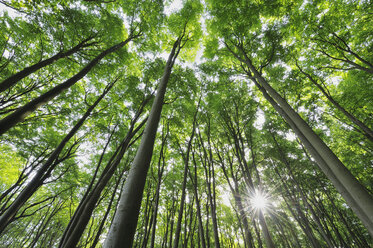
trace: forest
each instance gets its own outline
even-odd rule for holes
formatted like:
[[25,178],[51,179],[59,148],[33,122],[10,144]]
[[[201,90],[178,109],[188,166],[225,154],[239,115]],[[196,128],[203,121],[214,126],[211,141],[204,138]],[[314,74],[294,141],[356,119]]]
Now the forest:
[[319,248],[350,247],[364,248],[373,247],[373,2],[368,0],[65,0],[0,0],[0,247],[117,248],[239,247],[244,248],[303,247]]

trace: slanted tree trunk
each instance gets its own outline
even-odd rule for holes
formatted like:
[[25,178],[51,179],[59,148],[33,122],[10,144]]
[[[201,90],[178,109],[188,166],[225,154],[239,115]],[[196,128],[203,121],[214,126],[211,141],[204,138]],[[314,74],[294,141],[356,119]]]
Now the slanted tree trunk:
[[23,121],[27,116],[36,110],[41,106],[45,104],[72,86],[85,76],[99,61],[107,55],[114,52],[123,47],[133,39],[140,35],[132,35],[125,40],[107,49],[101,53],[85,66],[81,71],[76,74],[71,78],[67,80],[63,83],[56,86],[50,90],[29,102],[4,118],[0,120],[0,135],[4,134],[7,131],[18,123]]
[[129,147],[132,139],[139,131],[144,124],[146,119],[135,128],[135,125],[139,118],[142,112],[144,107],[150,98],[146,98],[143,102],[140,107],[135,116],[131,122],[129,129],[126,136],[121,143],[116,152],[109,161],[91,192],[89,188],[88,188],[84,198],[83,198],[70,221],[60,242],[59,248],[65,248],[76,247],[92,215],[93,211],[97,204],[102,192],[114,174],[123,157],[125,153]]
[[195,134],[196,124],[197,118],[198,108],[197,106],[197,110],[194,115],[193,123],[192,132],[187,145],[187,150],[185,154],[179,144],[178,143],[180,152],[182,155],[184,163],[183,183],[182,186],[182,193],[180,201],[180,206],[178,215],[178,219],[176,227],[174,240],[173,247],[176,248],[178,247],[179,243],[183,213],[184,204],[185,204],[186,191],[186,187],[189,169],[189,163],[190,153],[194,136]]
[[338,103],[330,94],[327,90],[323,88],[321,84],[309,74],[304,71],[297,65],[298,69],[318,88],[319,88],[322,93],[329,101],[336,108],[340,111],[353,123],[360,128],[360,129],[363,133],[369,140],[373,142],[373,130],[371,129],[367,126],[361,121],[359,119],[349,112]]
[[266,245],[267,245],[267,248],[275,248],[275,246],[272,239],[265,220],[264,216],[261,209],[260,211],[259,209],[259,221],[262,228],[262,230]]
[[192,182],[193,186],[194,193],[194,197],[196,201],[196,212],[198,220],[199,239],[200,239],[202,247],[202,248],[206,248],[205,236],[204,235],[203,224],[202,220],[201,207],[200,200],[198,194],[198,186],[197,167],[197,163],[195,159],[194,152],[192,152],[192,155],[194,167],[194,179],[190,172],[189,175],[189,176]]
[[260,72],[254,67],[250,59],[247,55],[242,46],[237,46],[245,58],[242,58],[231,50],[235,57],[247,66],[250,71],[246,71],[248,76],[262,92],[264,96],[271,104],[282,116],[291,127],[314,158],[321,169],[343,197],[368,230],[371,236],[373,236],[373,205],[373,198],[367,190],[351,173],[331,150],[312,129],[280,95],[268,83],[262,76]]
[[[95,248],[99,241],[99,239],[105,225],[105,222],[109,214],[116,195],[115,193],[117,190],[120,184],[122,177],[118,177],[118,179],[115,185],[113,192],[114,192],[111,197],[108,205],[107,206],[104,216],[101,220],[97,231],[94,239],[90,247],[91,248]],[[123,176],[123,173],[120,174]],[[124,173],[124,170],[123,171]],[[123,183],[122,184],[123,186]]]
[[83,48],[86,47],[93,45],[95,43],[86,43],[94,38],[93,37],[93,36],[82,41],[78,44],[69,50],[64,52],[60,52],[49,58],[41,61],[35,64],[25,68],[24,69],[9,77],[0,83],[0,93],[8,89],[14,85],[19,81],[40,69],[53,63],[58,60],[69,56],[77,52]]
[[155,238],[157,221],[157,217],[159,205],[160,192],[160,188],[164,171],[165,165],[166,165],[164,151],[165,153],[166,143],[169,134],[168,125],[167,126],[166,134],[163,135],[162,140],[161,149],[159,157],[158,166],[158,178],[156,190],[154,209],[153,214],[154,218],[152,228],[151,240],[150,245],[151,248],[154,248],[155,242]]
[[95,102],[92,106],[91,105],[82,117],[64,138],[53,152],[49,157],[47,161],[43,164],[36,174],[12,203],[0,218],[0,234],[10,222],[11,223],[18,211],[24,204],[37,190],[50,175],[56,166],[60,163],[59,156],[62,151],[71,138],[72,138],[81,127],[94,109],[109,91],[112,87],[116,81],[109,85]]
[[182,34],[175,42],[165,67],[164,73],[160,82],[157,92],[144,132],[141,142],[135,157],[121,195],[115,215],[107,237],[104,244],[103,248],[131,247],[132,245],[137,224],[142,198],[143,192],[150,163],[153,151],[156,133],[162,109],[164,97],[173,66],[182,46],[181,43],[183,36]]

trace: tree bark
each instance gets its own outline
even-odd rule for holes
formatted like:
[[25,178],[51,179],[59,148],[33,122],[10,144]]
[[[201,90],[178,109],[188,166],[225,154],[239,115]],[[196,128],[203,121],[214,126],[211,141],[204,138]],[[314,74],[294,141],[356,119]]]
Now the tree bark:
[[76,247],[92,215],[93,211],[97,204],[102,192],[114,174],[122,159],[125,153],[129,147],[132,139],[145,123],[145,120],[141,123],[135,129],[135,125],[143,110],[143,108],[149,100],[148,97],[141,105],[135,116],[131,122],[129,129],[126,136],[118,148],[117,151],[110,160],[101,175],[99,179],[94,187],[91,192],[88,193],[89,188],[87,191],[86,198],[83,198],[68,225],[60,242],[59,248],[67,248]]
[[81,42],[80,43],[69,50],[64,52],[60,52],[49,58],[39,62],[31,66],[27,67],[6,79],[0,83],[0,93],[8,89],[14,85],[19,81],[40,69],[53,63],[58,60],[69,56],[77,52],[81,49],[89,46],[93,44],[91,43],[86,43],[90,40],[94,38],[93,37],[89,37]]
[[7,225],[11,222],[19,210],[24,204],[37,190],[50,175],[54,169],[60,162],[58,158],[63,149],[71,138],[72,138],[81,127],[94,109],[109,91],[112,87],[116,81],[109,85],[95,102],[92,106],[91,105],[82,117],[64,138],[53,152],[48,159],[37,172],[36,174],[12,203],[2,216],[0,218],[0,233],[4,230]]
[[311,128],[292,108],[268,83],[255,68],[242,47],[239,47],[245,58],[243,59],[238,57],[242,62],[246,64],[250,71],[247,73],[249,77],[257,86],[262,92],[265,97],[282,116],[291,127],[314,158],[321,169],[333,184],[368,230],[371,236],[373,237],[373,207],[373,198],[367,190],[351,173],[331,150]]
[[152,156],[156,133],[162,109],[164,97],[171,72],[171,70],[181,48],[181,40],[183,36],[180,36],[175,42],[166,64],[165,70],[161,80],[159,86],[144,132],[142,139],[122,192],[115,216],[104,244],[103,248],[131,247],[136,229],[146,178]]
[[304,71],[297,65],[298,69],[318,88],[329,101],[331,103],[340,111],[353,123],[360,128],[360,129],[369,140],[373,142],[373,130],[371,129],[356,117],[349,112],[338,103],[313,77],[309,74]]
[[263,214],[261,210],[259,210],[259,221],[262,228],[262,230],[266,245],[267,245],[267,248],[275,248],[275,246],[272,239],[267,225]]
[[71,78],[67,80],[63,83],[56,86],[50,90],[29,102],[4,118],[0,120],[0,135],[4,134],[7,131],[18,123],[23,121],[27,116],[36,110],[41,106],[45,104],[72,86],[85,76],[99,61],[107,55],[125,46],[129,42],[133,39],[137,37],[137,35],[133,35],[135,36],[131,36],[124,41],[117,44],[107,49],[101,53],[96,57],[89,63],[79,72]]

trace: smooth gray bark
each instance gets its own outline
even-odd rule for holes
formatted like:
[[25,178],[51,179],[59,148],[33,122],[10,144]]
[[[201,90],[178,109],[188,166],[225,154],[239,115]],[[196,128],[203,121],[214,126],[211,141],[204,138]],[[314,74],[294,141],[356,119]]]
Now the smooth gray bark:
[[0,233],[4,230],[7,225],[11,222],[19,210],[26,202],[37,190],[50,175],[54,169],[59,163],[58,157],[66,145],[69,141],[76,133],[81,127],[85,121],[90,115],[94,109],[109,91],[112,87],[116,81],[110,84],[99,97],[92,106],[91,105],[85,113],[64,138],[53,152],[48,159],[37,172],[35,176],[32,179],[21,192],[5,212],[0,218]]
[[69,56],[77,52],[83,48],[86,47],[93,45],[95,43],[86,43],[90,40],[94,38],[93,37],[89,37],[81,42],[80,43],[69,50],[64,52],[60,52],[49,58],[41,61],[35,64],[28,67],[27,67],[6,79],[0,83],[0,92],[2,92],[8,89],[14,85],[19,81],[33,73],[44,67],[49,65],[58,60]]
[[[262,92],[265,97],[282,116],[291,127],[311,154],[316,161],[320,168],[331,181],[336,188],[368,230],[373,238],[373,198],[367,190],[351,173],[331,150],[312,129],[286,101],[268,83],[262,76],[260,72],[254,67],[250,59],[247,55],[242,46],[237,46],[245,58],[240,57],[227,46],[234,56],[247,66],[249,70],[247,73],[249,77],[257,86]],[[270,101],[269,98],[273,99]]]
[[64,82],[56,86],[45,93],[34,99],[29,102],[4,118],[0,120],[0,135],[4,134],[7,131],[18,123],[23,121],[26,117],[43,105],[47,103],[60,94],[72,86],[85,76],[96,64],[107,55],[114,52],[123,47],[134,38],[138,37],[138,35],[133,35],[121,42],[107,49],[101,53],[97,56],[91,61],[80,71],[72,77]]
[[164,72],[158,88],[156,96],[142,137],[141,142],[135,157],[121,195],[116,212],[107,237],[104,244],[104,248],[120,248],[132,247],[134,236],[136,229],[146,179],[152,155],[155,138],[162,109],[165,94],[167,86],[171,73],[172,68],[181,48],[181,40],[183,36],[180,36],[175,42],[166,64]]
[[274,244],[267,225],[263,214],[261,210],[259,210],[259,221],[262,228],[262,230],[266,245],[267,245],[267,248],[275,248],[275,246]]
[[[369,216],[365,212],[373,212],[373,209],[368,207],[373,205],[373,199],[367,191],[356,179],[338,159],[333,152],[328,148],[329,152],[324,151],[323,156],[319,154],[320,147],[315,147],[290,117],[274,100],[261,85],[258,84],[254,78],[256,84],[262,92],[264,96],[286,121],[299,138],[315,160],[321,169],[343,197],[371,234],[373,237],[373,222],[369,219],[373,219],[373,214]],[[327,147],[319,137],[314,133],[314,135],[310,135],[313,141],[318,140],[317,144],[323,143],[322,144]],[[331,162],[330,160],[334,161],[332,170],[327,162]],[[308,135],[313,130],[305,123],[308,127]],[[350,192],[356,192],[358,195],[352,196]],[[332,157],[331,153],[335,157],[334,159],[327,156],[328,154]],[[365,209],[365,211],[361,208],[362,205]],[[299,115],[295,113],[303,122]],[[339,167],[341,171],[337,171]],[[335,161],[337,159],[339,163]],[[348,188],[349,186],[354,188]]]
[[360,128],[363,133],[369,140],[373,142],[373,130],[371,129],[367,126],[361,121],[359,119],[349,112],[344,108],[331,96],[329,92],[328,92],[309,74],[304,71],[297,65],[297,66],[302,73],[318,88],[329,101],[331,103],[340,111],[352,122],[357,126]]

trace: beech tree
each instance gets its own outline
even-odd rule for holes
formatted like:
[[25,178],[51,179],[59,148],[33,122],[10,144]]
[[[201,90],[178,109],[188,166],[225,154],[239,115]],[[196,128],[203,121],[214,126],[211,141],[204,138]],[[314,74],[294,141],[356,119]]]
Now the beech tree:
[[372,5],[365,1],[246,1],[208,0],[166,1],[150,0],[14,1],[2,0],[0,7],[0,247],[246,247],[355,247],[364,248],[373,246],[373,166],[373,134],[372,55],[373,40]]

